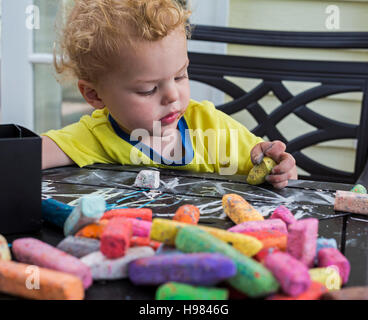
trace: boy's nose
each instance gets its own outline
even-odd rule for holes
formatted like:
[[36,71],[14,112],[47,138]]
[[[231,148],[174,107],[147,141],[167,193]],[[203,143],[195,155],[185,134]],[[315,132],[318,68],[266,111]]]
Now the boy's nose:
[[173,103],[179,99],[179,93],[177,88],[175,84],[169,84],[165,89],[162,98],[162,105],[169,105]]

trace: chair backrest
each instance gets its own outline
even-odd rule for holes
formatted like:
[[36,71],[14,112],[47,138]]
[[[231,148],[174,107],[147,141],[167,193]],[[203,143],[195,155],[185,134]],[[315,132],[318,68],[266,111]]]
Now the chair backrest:
[[[287,151],[295,157],[298,166],[309,174],[300,176],[300,178],[318,181],[329,181],[349,183],[354,183],[362,172],[367,161],[368,151],[368,62],[321,61],[280,59],[225,55],[218,54],[189,52],[190,65],[189,70],[190,79],[201,82],[216,88],[230,96],[234,100],[215,107],[230,115],[244,109],[248,111],[256,121],[257,125],[252,131],[256,136],[266,137],[270,140],[282,140],[287,146]],[[246,45],[276,46],[280,47],[329,48],[368,48],[368,32],[283,32],[252,30],[233,28],[196,25],[193,30],[191,39]],[[328,167],[314,160],[302,153],[303,149],[321,142],[339,139],[357,139],[357,146],[354,173]],[[363,96],[359,124],[355,125],[331,119],[311,110],[305,105],[330,95],[347,92],[362,92]],[[276,126],[281,121],[292,113],[316,129],[288,140]],[[285,87],[282,81],[319,82],[319,85],[294,95]],[[260,79],[263,81],[249,92],[225,78],[230,76]],[[268,115],[258,101],[271,92],[279,99],[280,105]]]

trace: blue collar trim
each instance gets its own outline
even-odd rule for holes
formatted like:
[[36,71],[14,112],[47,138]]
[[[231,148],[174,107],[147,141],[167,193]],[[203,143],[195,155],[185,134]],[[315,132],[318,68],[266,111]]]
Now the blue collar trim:
[[164,158],[154,150],[145,144],[139,141],[130,139],[130,135],[123,131],[113,117],[109,114],[108,118],[116,134],[121,138],[132,145],[134,147],[141,151],[153,161],[153,162],[163,164],[170,166],[183,166],[189,164],[193,160],[194,156],[194,152],[187,124],[183,115],[178,122],[178,128],[180,132],[181,136],[182,144],[185,150],[185,154],[182,159],[177,162]]

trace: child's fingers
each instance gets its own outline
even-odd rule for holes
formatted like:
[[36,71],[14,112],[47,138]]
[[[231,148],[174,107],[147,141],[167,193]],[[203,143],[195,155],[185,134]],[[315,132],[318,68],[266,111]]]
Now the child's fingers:
[[252,163],[256,165],[261,163],[263,159],[264,155],[268,155],[266,153],[271,149],[273,148],[274,142],[261,142],[254,146],[252,150],[251,151],[251,159]]
[[277,140],[270,143],[273,145],[268,148],[266,147],[263,151],[264,155],[269,157],[271,158],[278,163],[280,163],[282,160],[281,156],[285,153],[286,147],[286,145],[282,142]]
[[276,189],[281,189],[285,188],[288,184],[288,180],[278,183],[273,184],[273,187]]
[[285,172],[287,173],[277,174],[272,174],[267,176],[266,179],[268,182],[274,186],[277,184],[279,184],[289,180],[289,172]]
[[279,156],[280,163],[273,168],[271,172],[271,173],[276,175],[278,174],[282,174],[290,171],[295,165],[295,161],[294,157],[291,156],[291,154],[284,152],[284,153]]

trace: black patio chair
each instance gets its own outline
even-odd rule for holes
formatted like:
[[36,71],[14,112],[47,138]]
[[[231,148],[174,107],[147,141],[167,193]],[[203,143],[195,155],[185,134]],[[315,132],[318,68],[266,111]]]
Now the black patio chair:
[[[358,182],[368,187],[368,166],[366,166],[368,155],[368,62],[321,61],[261,58],[205,53],[189,52],[190,65],[189,70],[190,79],[207,84],[229,95],[234,100],[215,107],[230,115],[245,109],[253,116],[258,125],[251,131],[258,136],[266,137],[270,140],[281,140],[286,144],[288,152],[294,156],[298,166],[311,175],[299,175],[300,179],[337,182],[353,184]],[[287,47],[292,48],[368,48],[368,32],[291,32],[267,31],[199,25],[194,25],[191,39],[232,44]],[[338,139],[357,139],[357,145],[354,172],[349,172],[328,167],[314,160],[302,153],[303,149],[321,142]],[[356,125],[330,119],[308,108],[307,104],[330,95],[347,92],[363,92],[359,125]],[[291,113],[317,129],[289,140],[280,131],[276,125]],[[317,82],[321,84],[294,95],[283,85],[282,81]],[[249,92],[225,78],[227,76],[261,79],[263,81]],[[282,103],[268,115],[258,102],[271,91]]]

